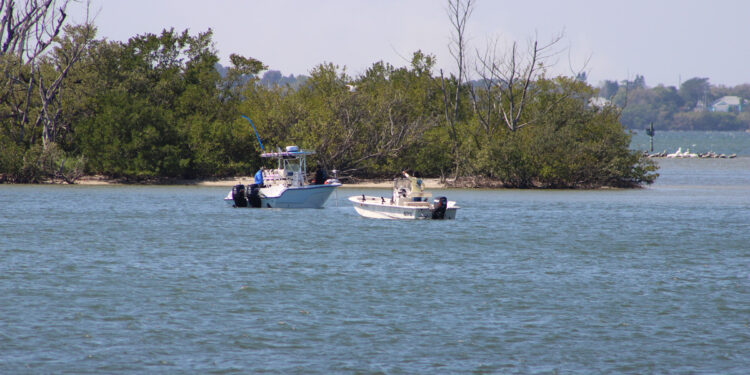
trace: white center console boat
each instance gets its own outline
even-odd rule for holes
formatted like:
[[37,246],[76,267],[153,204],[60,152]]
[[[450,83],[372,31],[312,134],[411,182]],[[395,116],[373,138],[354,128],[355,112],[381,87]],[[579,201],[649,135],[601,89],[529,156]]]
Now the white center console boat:
[[285,151],[263,153],[260,157],[277,159],[277,168],[262,170],[263,184],[259,186],[255,184],[243,185],[235,185],[224,199],[227,203],[236,207],[275,208],[322,208],[333,191],[342,185],[337,179],[326,179],[323,184],[318,181],[314,184],[307,183],[306,162],[306,156],[314,154],[313,150],[301,150],[296,146],[288,146]]

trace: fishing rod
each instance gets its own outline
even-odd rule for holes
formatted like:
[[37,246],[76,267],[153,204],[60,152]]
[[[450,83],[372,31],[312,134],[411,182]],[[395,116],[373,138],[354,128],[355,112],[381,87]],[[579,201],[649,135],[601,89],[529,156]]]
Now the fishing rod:
[[264,150],[260,137],[258,135],[257,131],[254,126],[253,121],[252,123],[251,119],[244,115],[241,115],[241,117],[242,117],[249,121],[253,129],[257,139],[260,145],[261,151],[265,151]]

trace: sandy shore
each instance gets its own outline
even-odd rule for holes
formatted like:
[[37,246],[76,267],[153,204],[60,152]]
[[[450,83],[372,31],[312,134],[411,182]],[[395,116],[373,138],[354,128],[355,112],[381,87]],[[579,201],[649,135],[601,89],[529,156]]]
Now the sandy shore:
[[[253,176],[243,176],[239,177],[224,179],[183,180],[170,180],[157,183],[163,185],[189,185],[200,186],[223,187],[231,187],[239,183],[246,184],[250,184],[253,180]],[[368,180],[354,183],[344,183],[341,188],[378,188],[391,189],[393,182],[390,180]],[[76,184],[83,185],[105,185],[128,184],[127,182],[112,179],[108,179],[100,176],[86,176],[76,181]],[[426,189],[436,189],[445,187],[437,178],[427,179],[423,179]]]

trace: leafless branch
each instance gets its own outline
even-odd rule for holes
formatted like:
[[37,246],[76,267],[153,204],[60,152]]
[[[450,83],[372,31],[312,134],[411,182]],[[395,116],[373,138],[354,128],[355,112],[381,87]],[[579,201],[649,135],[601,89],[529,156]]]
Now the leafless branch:
[[459,118],[459,108],[462,86],[467,79],[466,60],[466,28],[468,20],[474,8],[474,4],[473,0],[448,0],[448,5],[447,12],[453,31],[449,45],[449,50],[456,64],[457,73],[455,77],[455,87],[452,93],[442,70],[440,72],[444,111],[445,120],[449,127],[452,144],[452,151],[457,174],[459,167],[459,140],[457,134],[456,128]]
[[568,48],[568,61],[569,69],[572,75],[572,76],[577,77],[582,73],[586,73],[586,70],[591,60],[593,55],[591,54],[588,55],[582,65],[579,69],[574,68],[571,56],[571,50],[572,49]]
[[521,122],[528,99],[532,96],[534,83],[545,68],[544,62],[561,53],[553,48],[564,36],[560,34],[551,38],[549,42],[542,44],[536,39],[530,41],[526,54],[521,54],[518,50],[518,45],[515,41],[503,57],[498,55],[496,42],[490,43],[484,53],[477,52],[478,63],[475,70],[485,83],[485,98],[488,102],[480,105],[478,95],[472,95],[475,109],[482,108],[480,120],[488,133],[495,127],[491,119],[492,110],[497,111],[499,116],[508,129],[512,132],[530,124],[531,121]]
[[[58,132],[58,122],[61,112],[60,102],[58,97],[64,81],[73,66],[80,58],[94,36],[94,28],[88,12],[91,3],[87,2],[86,20],[83,25],[75,27],[66,26],[67,16],[66,9],[73,0],[0,0],[0,57],[2,61],[5,86],[0,93],[0,102],[11,103],[11,111],[22,140],[27,131],[43,125],[42,136],[45,149],[55,138]],[[33,109],[36,114],[32,114],[32,98],[37,94],[39,98],[39,107]],[[52,45],[59,45],[53,54],[48,53]],[[64,28],[67,28],[65,38],[60,38]],[[36,132],[31,131],[33,144]]]

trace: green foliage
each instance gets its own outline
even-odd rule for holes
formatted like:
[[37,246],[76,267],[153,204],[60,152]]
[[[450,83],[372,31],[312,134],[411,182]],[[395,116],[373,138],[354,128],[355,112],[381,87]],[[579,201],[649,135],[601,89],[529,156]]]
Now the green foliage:
[[248,58],[235,54],[230,54],[230,60],[233,65],[233,69],[234,69],[239,73],[245,75],[257,75],[260,71],[268,69],[263,63],[256,59],[252,58]]
[[20,178],[23,167],[23,157],[25,149],[13,139],[4,133],[0,133],[0,182],[10,181],[11,182],[22,181]]
[[[732,88],[721,86],[710,86],[708,78],[691,78],[681,84],[679,90],[671,86],[667,87],[661,85],[651,88],[631,82],[626,81],[626,85],[619,86],[618,92],[613,98],[613,102],[622,109],[621,123],[627,128],[634,129],[643,129],[653,122],[656,129],[675,130],[745,130],[750,129],[750,122],[747,115],[736,111],[732,113],[714,114],[710,113],[712,104],[721,97],[731,95],[746,99],[750,97],[750,85],[740,85]],[[600,96],[604,92],[610,92],[610,81],[605,81],[600,90]],[[637,76],[644,82],[641,76]]]
[[733,113],[715,112],[687,112],[683,113],[677,113],[674,118],[674,124],[673,129],[678,130],[705,130],[734,131],[747,129],[749,123],[747,113],[739,115]]
[[433,63],[433,57],[416,52],[410,68],[397,68],[381,62],[375,63],[360,77],[353,79],[337,66],[330,63],[319,65],[313,69],[304,86],[292,91],[278,87],[270,88],[259,85],[248,85],[242,95],[246,100],[240,105],[241,113],[251,113],[260,134],[266,135],[263,141],[265,145],[280,147],[291,144],[316,150],[318,154],[314,163],[319,163],[327,168],[336,168],[347,174],[359,176],[386,176],[404,168],[401,158],[409,156],[421,149],[424,142],[421,136],[437,126],[436,114],[439,103],[433,80],[429,72]]
[[[651,183],[656,177],[654,164],[636,152],[629,150],[630,136],[624,132],[618,120],[618,113],[612,106],[601,109],[588,107],[586,99],[593,94],[593,89],[581,82],[566,78],[559,78],[553,81],[544,80],[539,82],[543,92],[534,103],[529,115],[538,119],[533,126],[526,127],[514,132],[504,132],[498,141],[491,144],[483,154],[482,161],[493,177],[502,180],[506,186],[523,188],[538,187],[564,188],[610,186],[633,186],[643,183]],[[546,110],[552,103],[553,110]],[[543,109],[544,113],[533,113]]]
[[82,156],[73,156],[66,154],[56,143],[51,143],[45,148],[40,144],[36,144],[25,150],[20,147],[14,142],[10,142],[0,139],[0,168],[3,172],[0,176],[0,182],[40,183],[55,179],[60,179],[70,183],[74,182],[83,175],[85,160]]
[[[218,59],[211,43],[211,30],[195,35],[166,29],[160,34],[137,35],[125,43],[96,40],[90,43],[79,64],[70,71],[57,99],[59,132],[48,147],[42,147],[40,129],[10,126],[8,121],[0,122],[0,171],[4,180],[37,182],[53,179],[72,181],[84,173],[136,179],[216,177],[252,174],[263,162],[259,157],[261,150],[251,126],[241,115],[251,117],[267,150],[294,144],[318,152],[309,165],[341,170],[344,177],[390,177],[407,168],[427,176],[474,176],[494,178],[511,187],[561,187],[632,186],[653,181],[655,165],[628,149],[629,136],[619,123],[619,112],[613,107],[598,109],[586,105],[595,92],[581,77],[536,80],[519,123],[529,124],[511,131],[491,104],[507,104],[497,84],[458,87],[458,79],[432,76],[435,57],[416,51],[408,67],[396,67],[380,61],[355,78],[333,63],[318,64],[299,87],[281,84],[282,74],[267,74],[269,84],[262,84],[259,73],[268,68],[256,59],[232,55],[232,65],[222,79],[217,68]],[[649,113],[656,118],[680,106],[682,99],[672,87],[632,94],[634,106],[656,101],[670,105]],[[442,86],[452,93],[459,92],[455,116],[445,108]],[[0,104],[0,115],[9,118],[20,115],[16,108]],[[68,49],[62,43],[49,60],[64,59]],[[4,60],[5,68],[22,73],[28,67]],[[54,76],[55,63],[45,66],[48,76]],[[628,86],[646,85],[642,77]]]
[[176,33],[172,30],[164,30],[161,35],[146,34],[132,38],[126,44],[101,42],[91,47],[81,85],[85,87],[94,86],[98,89],[88,91],[89,96],[84,112],[97,115],[80,115],[76,130],[75,143],[79,152],[89,159],[89,172],[140,179],[162,177],[196,177],[239,172],[232,163],[226,163],[224,145],[215,148],[216,136],[227,133],[225,129],[214,129],[218,125],[230,126],[221,120],[223,104],[219,96],[220,77],[215,68],[218,59],[211,45],[211,31],[192,36],[186,32]]
[[687,80],[680,85],[679,94],[687,105],[687,109],[691,109],[694,108],[698,101],[706,100],[710,90],[709,78],[700,78],[696,77]]
[[627,104],[622,112],[622,122],[636,128],[643,128],[652,122],[656,124],[662,124],[672,123],[674,114],[678,112],[685,102],[674,87],[658,86],[652,89],[647,89],[633,90],[629,95]]

